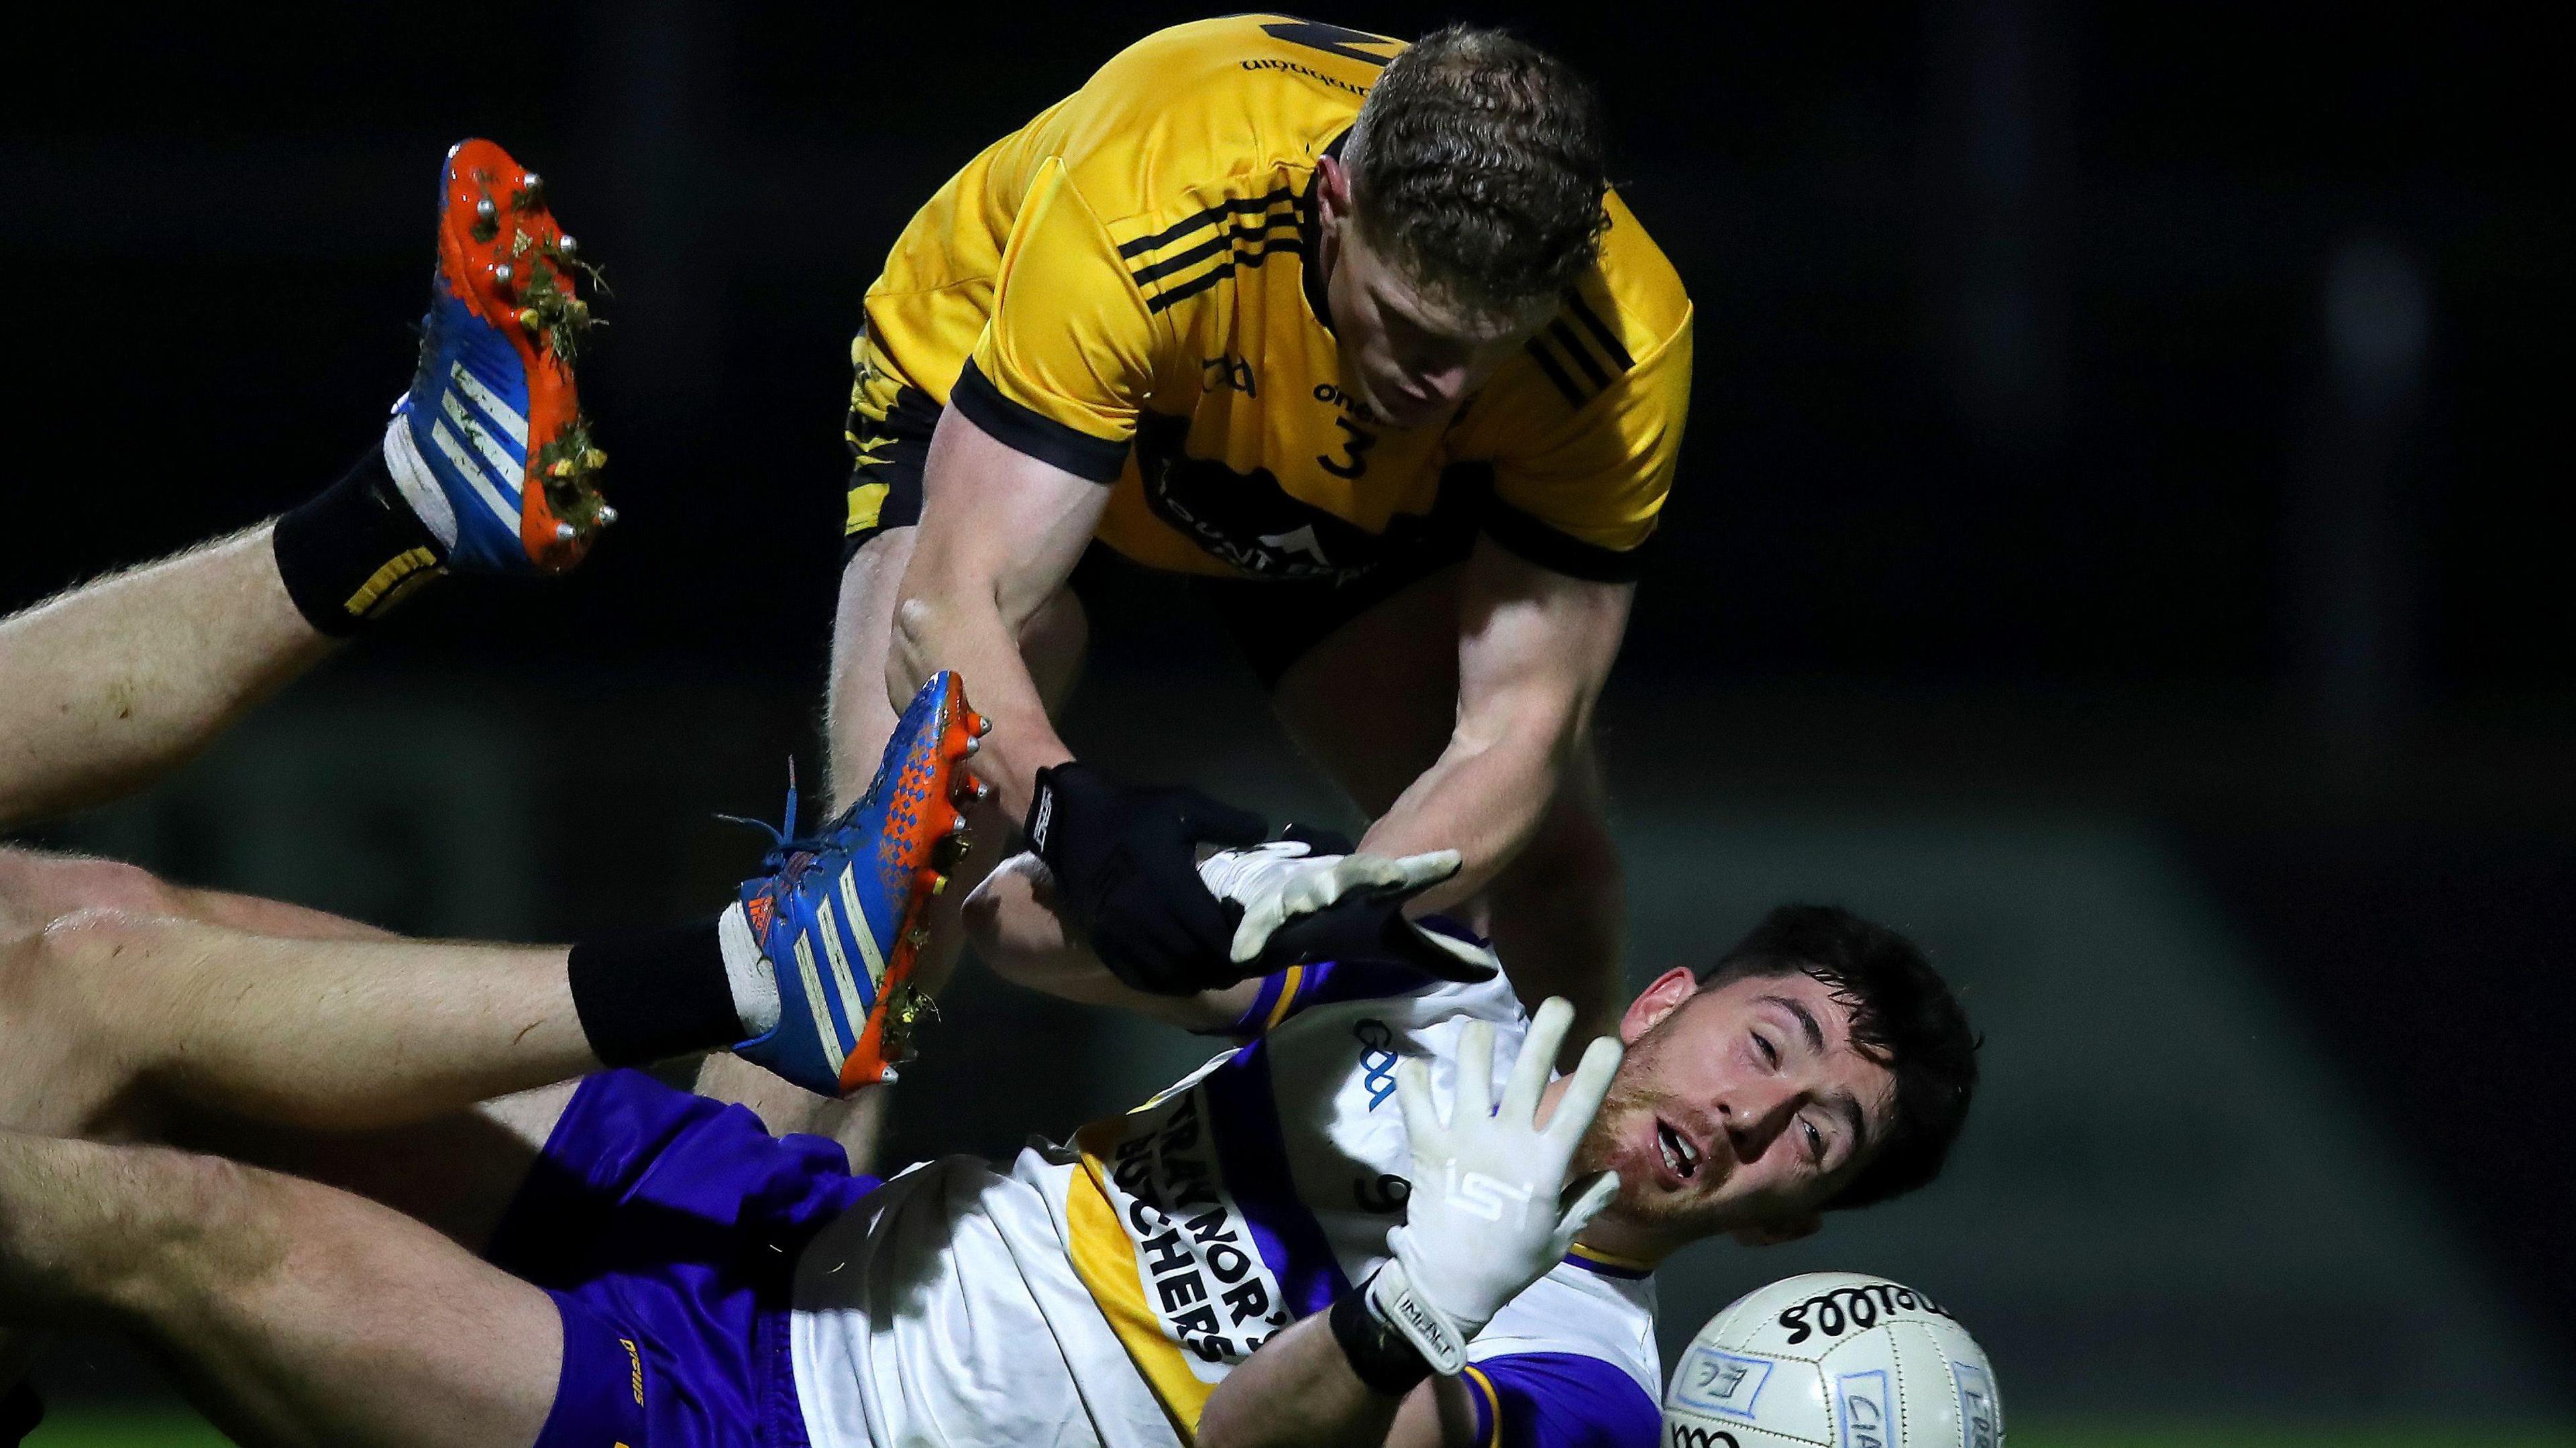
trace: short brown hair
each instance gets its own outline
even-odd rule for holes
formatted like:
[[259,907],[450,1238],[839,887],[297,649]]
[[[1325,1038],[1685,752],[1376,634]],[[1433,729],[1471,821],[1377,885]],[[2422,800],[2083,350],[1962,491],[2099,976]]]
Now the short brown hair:
[[1454,25],[1425,36],[1391,61],[1366,98],[1343,151],[1352,179],[1354,220],[1370,245],[1397,260],[1418,280],[1479,313],[1512,314],[1563,292],[1597,258],[1599,234],[1607,227],[1604,125],[1595,93],[1570,67],[1502,30]]

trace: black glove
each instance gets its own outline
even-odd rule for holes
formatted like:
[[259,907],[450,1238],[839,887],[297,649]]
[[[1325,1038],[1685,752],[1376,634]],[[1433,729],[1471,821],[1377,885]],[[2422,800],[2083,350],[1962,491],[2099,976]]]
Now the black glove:
[[1456,851],[1436,851],[1395,858],[1351,853],[1349,842],[1330,833],[1290,826],[1285,840],[1255,847],[1221,850],[1200,863],[1198,873],[1210,892],[1238,911],[1230,955],[1238,975],[1248,979],[1314,960],[1387,962],[1449,980],[1474,983],[1496,975],[1494,957],[1480,942],[1435,932],[1405,917],[1406,904],[1455,876],[1462,864]]
[[1272,932],[1262,947],[1260,959],[1263,974],[1317,960],[1386,962],[1409,967],[1440,979],[1477,984],[1495,977],[1497,964],[1490,950],[1405,917],[1403,903],[1439,882],[1428,881],[1411,888],[1357,891],[1313,912],[1294,917]]
[[1025,827],[1032,849],[1054,875],[1065,916],[1119,980],[1142,991],[1177,996],[1231,984],[1246,974],[1230,965],[1229,950],[1240,907],[1219,902],[1206,888],[1196,869],[1198,845],[1243,846],[1259,843],[1268,833],[1265,819],[1185,787],[1135,787],[1121,784],[1087,765],[1075,761],[1037,771],[1035,797]]

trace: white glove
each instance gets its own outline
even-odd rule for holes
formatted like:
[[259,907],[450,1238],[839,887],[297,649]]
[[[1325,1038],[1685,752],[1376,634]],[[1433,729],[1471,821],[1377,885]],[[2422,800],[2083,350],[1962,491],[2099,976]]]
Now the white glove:
[[[1283,840],[1251,847],[1216,851],[1198,865],[1199,876],[1213,897],[1240,905],[1243,913],[1230,943],[1231,961],[1242,966],[1258,960],[1276,969],[1306,957],[1351,956],[1401,960],[1448,979],[1475,981],[1494,975],[1491,952],[1416,925],[1402,916],[1402,903],[1458,873],[1459,853],[1445,850],[1392,858],[1368,854],[1316,855],[1303,840]],[[1277,937],[1276,960],[1262,959]]]
[[1492,1104],[1493,1027],[1472,1021],[1461,1030],[1454,1106],[1446,1123],[1437,1116],[1424,1059],[1408,1056],[1397,1067],[1398,1096],[1414,1159],[1406,1221],[1388,1233],[1393,1259],[1368,1284],[1371,1310],[1407,1337],[1436,1372],[1455,1375],[1466,1365],[1466,1345],[1503,1306],[1560,1261],[1576,1236],[1617,1191],[1618,1175],[1606,1170],[1585,1181],[1567,1204],[1567,1171],[1580,1141],[1600,1107],[1624,1052],[1607,1036],[1591,1042],[1544,1128],[1535,1125],[1536,1108],[1574,1013],[1566,1000],[1550,997],[1537,1011],[1496,1111]]

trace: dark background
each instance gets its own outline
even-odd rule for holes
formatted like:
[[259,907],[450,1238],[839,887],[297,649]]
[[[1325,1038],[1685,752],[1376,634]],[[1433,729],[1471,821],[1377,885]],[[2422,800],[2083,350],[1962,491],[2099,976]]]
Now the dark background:
[[[2341,1087],[2560,1364],[2576,1354],[2567,1024],[2576,1005],[2576,620],[2564,504],[2570,213],[2560,165],[2566,49],[2537,7],[1966,3],[1933,7],[1468,8],[1384,3],[1314,18],[1403,35],[1458,17],[1510,23],[1592,75],[1615,117],[1623,192],[1697,299],[1697,370],[1689,446],[1604,719],[1618,779],[1725,799],[2110,810],[2173,842],[2339,1070]],[[558,211],[617,289],[584,397],[603,430],[624,525],[565,583],[444,587],[308,687],[352,697],[397,685],[518,703],[547,831],[531,845],[531,927],[553,933],[686,908],[682,887],[724,875],[734,842],[690,824],[715,807],[763,813],[783,754],[812,746],[837,560],[847,345],[861,294],[905,217],[956,167],[1146,30],[1204,12],[1180,6],[992,4],[932,10],[655,0],[552,9],[346,7],[137,17],[59,47],[15,41],[0,99],[0,253],[11,279],[8,508],[0,529],[0,607],[255,521],[306,497],[372,443],[409,369],[439,153],[461,134],[491,134],[551,179]],[[1091,701],[1151,698],[1180,713],[1249,688],[1216,644],[1145,588],[1101,626]],[[220,822],[161,827],[138,851],[174,872],[224,876]],[[1228,707],[1249,751],[1271,743],[1255,711]],[[901,1140],[936,1150],[938,1123],[907,1120]]]

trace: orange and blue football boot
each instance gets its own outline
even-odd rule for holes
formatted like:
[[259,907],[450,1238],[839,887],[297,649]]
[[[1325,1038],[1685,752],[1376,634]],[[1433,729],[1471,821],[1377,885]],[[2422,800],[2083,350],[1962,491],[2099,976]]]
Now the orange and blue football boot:
[[592,321],[579,283],[598,279],[549,211],[540,179],[491,141],[471,138],[450,148],[440,182],[437,263],[416,372],[390,423],[385,443],[386,461],[407,501],[446,548],[445,566],[465,572],[557,572],[573,566],[616,515],[594,483],[605,461],[579,408],[573,368]]
[[958,766],[989,726],[969,708],[958,676],[945,670],[927,681],[900,718],[867,792],[813,837],[795,837],[796,795],[791,783],[785,824],[760,876],[744,883],[738,900],[779,988],[781,1015],[771,1031],[733,1047],[736,1053],[811,1091],[834,1096],[895,1077],[929,999],[912,984],[931,904],[964,846],[964,808],[990,791]]

